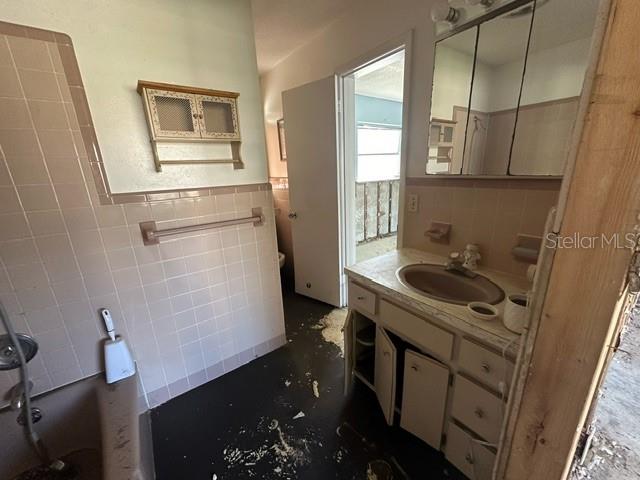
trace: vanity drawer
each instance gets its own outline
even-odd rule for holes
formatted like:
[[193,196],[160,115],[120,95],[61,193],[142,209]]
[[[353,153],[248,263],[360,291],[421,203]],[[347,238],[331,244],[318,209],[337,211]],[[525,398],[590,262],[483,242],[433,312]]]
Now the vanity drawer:
[[349,282],[348,291],[348,301],[349,307],[354,308],[364,313],[368,313],[374,316],[377,312],[377,295],[369,290],[364,288],[353,282]]
[[390,330],[405,338],[409,342],[424,349],[435,356],[443,360],[450,360],[453,346],[454,335],[430,323],[424,319],[406,311],[384,300],[380,301],[380,323]]
[[457,374],[456,377],[452,409],[452,416],[483,438],[489,442],[497,444],[502,424],[503,410],[502,402],[500,398],[469,380]]
[[496,457],[495,453],[486,447],[479,443],[474,441],[474,437],[451,421],[448,428],[445,452],[446,459],[455,466],[465,475],[472,480],[490,480],[492,477],[492,472]]
[[500,392],[500,383],[504,382],[504,391],[505,393],[511,382],[514,366],[512,362],[504,358],[499,354],[473,342],[463,338],[460,345],[459,361],[458,359],[459,369],[493,389]]

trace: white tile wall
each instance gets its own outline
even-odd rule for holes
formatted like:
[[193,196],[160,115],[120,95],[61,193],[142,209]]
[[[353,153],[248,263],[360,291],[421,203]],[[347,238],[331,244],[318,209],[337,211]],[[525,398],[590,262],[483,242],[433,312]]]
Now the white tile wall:
[[[15,122],[2,122],[0,129],[0,298],[18,331],[34,335],[41,349],[30,365],[36,394],[102,371],[101,343],[105,336],[97,311],[102,306],[111,309],[117,329],[131,345],[149,404],[153,406],[216,377],[285,343],[272,194],[270,190],[245,191],[206,197],[123,205],[100,205],[84,147],[78,144],[79,128],[72,107],[63,92],[68,89],[64,75],[54,73],[56,51],[46,41],[26,40],[20,43],[20,56],[28,49],[38,62],[30,67],[18,68],[14,56],[0,57],[0,64],[16,82],[17,88],[0,90],[0,108],[11,99]],[[249,216],[253,207],[262,207],[267,222],[262,226],[236,226],[167,239],[157,246],[143,246],[138,221],[156,220],[160,228]],[[18,379],[16,371],[0,373],[0,398]],[[13,48],[9,37],[0,36],[0,43]]]

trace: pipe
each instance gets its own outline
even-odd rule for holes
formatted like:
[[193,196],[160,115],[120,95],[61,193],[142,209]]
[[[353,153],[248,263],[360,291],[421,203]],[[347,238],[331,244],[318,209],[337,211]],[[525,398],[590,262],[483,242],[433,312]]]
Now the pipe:
[[24,393],[24,401],[22,407],[22,412],[25,419],[24,430],[28,440],[41,461],[46,465],[51,464],[51,459],[42,441],[33,426],[33,420],[31,414],[31,401],[28,388],[29,378],[27,363],[23,351],[4,306],[0,302],[0,319],[15,348],[20,364],[20,375]]

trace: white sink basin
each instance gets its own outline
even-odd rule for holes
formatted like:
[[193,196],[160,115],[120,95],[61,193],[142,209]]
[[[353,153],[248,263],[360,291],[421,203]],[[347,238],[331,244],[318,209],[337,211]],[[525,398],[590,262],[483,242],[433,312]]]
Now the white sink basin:
[[410,264],[399,269],[396,274],[400,282],[406,287],[427,297],[452,304],[465,305],[471,302],[483,302],[491,304],[500,303],[505,297],[504,291],[496,284],[484,276],[477,274],[472,278],[461,273],[448,271],[442,265],[430,264]]

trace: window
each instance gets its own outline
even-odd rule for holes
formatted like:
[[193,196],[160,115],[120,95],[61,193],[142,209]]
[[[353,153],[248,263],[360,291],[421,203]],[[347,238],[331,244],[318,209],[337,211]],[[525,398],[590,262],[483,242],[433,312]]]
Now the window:
[[398,155],[400,152],[401,136],[401,129],[384,128],[360,125],[357,129],[357,145],[358,155]]

